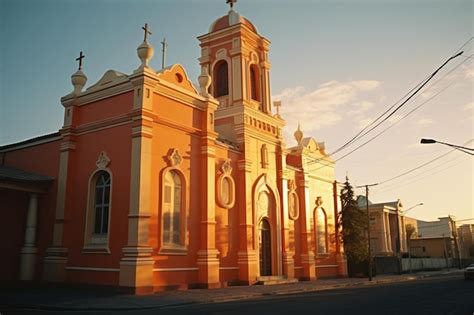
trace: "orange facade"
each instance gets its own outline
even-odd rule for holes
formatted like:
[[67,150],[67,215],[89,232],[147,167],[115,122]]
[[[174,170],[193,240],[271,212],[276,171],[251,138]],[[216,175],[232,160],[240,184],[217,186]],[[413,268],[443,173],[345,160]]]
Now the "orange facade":
[[346,265],[336,227],[338,198],[334,174],[334,162],[324,153],[324,144],[303,136],[299,128],[295,133],[296,145],[287,148],[282,138],[283,118],[272,113],[269,79],[268,40],[258,34],[252,23],[233,10],[211,25],[209,33],[199,37],[201,48],[199,87],[194,87],[180,64],[156,72],[147,65],[154,52],[147,40],[136,49],[142,64],[130,75],[109,71],[95,84],[83,90],[87,78],[81,69],[72,76],[74,91],[61,99],[65,109],[64,124],[59,133],[0,148],[3,163],[0,169],[0,209],[14,214],[14,223],[1,221],[0,230],[14,241],[2,246],[13,259],[2,271],[1,277],[7,279],[40,280],[120,286],[137,294],[172,288],[206,287],[210,288],[239,284],[253,284],[270,276],[289,279],[312,280],[322,277],[346,276]]

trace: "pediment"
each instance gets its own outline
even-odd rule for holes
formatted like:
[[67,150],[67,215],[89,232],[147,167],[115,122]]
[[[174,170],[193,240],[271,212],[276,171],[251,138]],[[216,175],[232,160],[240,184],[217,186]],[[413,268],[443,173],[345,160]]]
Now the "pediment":
[[109,86],[124,82],[128,80],[128,76],[126,74],[113,70],[109,70],[104,73],[104,75],[95,84],[86,89],[86,91],[90,91],[99,90],[107,86]]
[[194,93],[198,93],[197,90],[189,79],[185,70],[183,66],[179,64],[175,64],[163,69],[157,73],[159,78],[167,82],[180,87],[190,92]]

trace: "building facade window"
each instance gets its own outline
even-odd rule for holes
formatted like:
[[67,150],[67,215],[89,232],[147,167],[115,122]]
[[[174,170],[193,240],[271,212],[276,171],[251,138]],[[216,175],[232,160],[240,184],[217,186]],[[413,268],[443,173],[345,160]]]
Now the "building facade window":
[[229,91],[228,72],[228,65],[226,61],[225,60],[221,60],[215,65],[214,70],[214,76],[213,74],[214,80],[214,96],[217,97],[228,95]]
[[100,171],[97,175],[97,179],[95,185],[95,190],[94,213],[95,211],[94,220],[94,234],[99,235],[106,235],[108,232],[109,215],[110,201],[110,191],[111,181],[110,174],[105,171]]
[[84,242],[83,253],[91,253],[106,254],[110,253],[108,246],[110,234],[110,226],[112,203],[112,174],[108,166],[111,161],[104,150],[99,155],[96,165],[96,170],[90,175],[88,186],[88,193],[84,234]]
[[183,186],[182,179],[176,170],[169,170],[164,177],[162,214],[163,218],[163,240],[162,238],[163,247],[169,247],[182,246],[181,224],[182,222],[181,215],[183,207]]
[[222,174],[218,177],[216,189],[217,189],[217,201],[218,205],[226,209],[230,209],[234,206],[235,202],[235,183],[231,175],[232,171],[231,162],[228,158],[221,166],[221,170]]
[[327,218],[325,210],[321,207],[317,207],[315,211],[316,229],[316,250],[317,254],[326,254],[328,251],[328,246],[327,223]]
[[259,85],[258,74],[258,70],[256,66],[257,65],[251,65],[250,68],[250,89],[251,99],[258,101],[260,100]]

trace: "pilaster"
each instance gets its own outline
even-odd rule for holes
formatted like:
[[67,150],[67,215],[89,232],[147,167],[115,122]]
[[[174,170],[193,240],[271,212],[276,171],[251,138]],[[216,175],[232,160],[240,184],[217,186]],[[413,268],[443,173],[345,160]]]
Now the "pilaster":
[[239,249],[238,253],[239,281],[243,284],[249,285],[255,283],[257,278],[258,268],[257,253],[255,247],[255,229],[253,220],[252,205],[252,184],[250,181],[250,175],[252,171],[252,161],[248,159],[238,160],[238,175],[239,181],[238,198],[240,202],[239,210]]
[[20,258],[20,280],[34,280],[34,273],[35,269],[37,252],[38,252],[36,245],[37,214],[38,195],[34,194],[30,194],[29,199],[29,203],[27,213],[27,218],[25,230],[25,240],[24,245],[21,249]]
[[305,280],[310,281],[316,279],[315,260],[314,252],[312,248],[312,244],[311,213],[310,191],[309,182],[306,178],[308,174],[304,173],[298,184],[300,193],[299,195],[300,203],[301,244],[301,262],[303,269],[303,276],[301,280]]
[[200,219],[200,232],[201,236],[200,243],[200,248],[197,254],[198,277],[199,285],[206,288],[215,288],[220,287],[219,269],[220,263],[218,258],[219,252],[216,248],[216,229],[215,206],[215,180],[216,176],[215,163],[215,142],[217,134],[214,131],[213,122],[214,112],[217,107],[217,102],[207,100],[206,105],[206,109],[204,113],[203,132],[201,139],[201,188],[206,192],[201,195]]
[[150,189],[151,177],[150,173],[152,158],[153,119],[152,113],[153,88],[156,81],[155,72],[146,67],[134,73],[131,79],[134,89],[134,101],[132,113],[132,136],[130,199],[128,219],[128,237],[127,246],[122,249],[123,254],[120,265],[119,285],[129,291],[136,294],[149,293],[153,292],[153,270],[154,260],[151,255],[153,250],[149,244],[150,202],[151,193]]

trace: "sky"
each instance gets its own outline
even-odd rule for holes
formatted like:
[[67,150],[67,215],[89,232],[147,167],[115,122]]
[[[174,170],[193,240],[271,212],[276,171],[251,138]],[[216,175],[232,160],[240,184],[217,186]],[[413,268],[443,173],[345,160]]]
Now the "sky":
[[[422,145],[418,142],[424,137],[474,148],[474,112],[473,89],[474,78],[473,1],[439,0],[335,0],[329,1],[291,0],[238,0],[234,9],[254,23],[259,33],[270,40],[271,92],[273,100],[282,100],[281,114],[287,123],[284,133],[287,146],[295,145],[293,134],[299,122],[304,135],[325,143],[327,153],[333,152],[400,99],[427,77],[463,45],[464,54],[448,63],[418,94],[378,128],[359,141],[332,156],[336,161],[336,179],[343,182],[347,174],[353,186],[382,183],[371,188],[369,198],[373,202],[401,200],[406,209],[423,202],[409,212],[409,216],[425,220],[433,220],[450,214],[461,220],[474,218],[473,157],[440,144]],[[156,49],[150,66],[161,69],[160,41],[166,36],[168,43],[167,64],[181,63],[192,81],[196,82],[200,71],[197,59],[200,51],[196,37],[206,33],[214,20],[227,13],[228,7],[223,0],[0,0],[0,146],[56,131],[61,128],[63,113],[59,98],[72,91],[70,76],[77,68],[76,58],[81,50],[85,53],[84,71],[88,78],[87,86],[94,84],[109,68],[130,74],[140,64],[135,50],[143,39],[142,25],[147,22],[152,32],[150,42]],[[371,142],[339,160],[344,155],[386,128],[390,128]],[[390,180],[424,164],[420,169]]]

